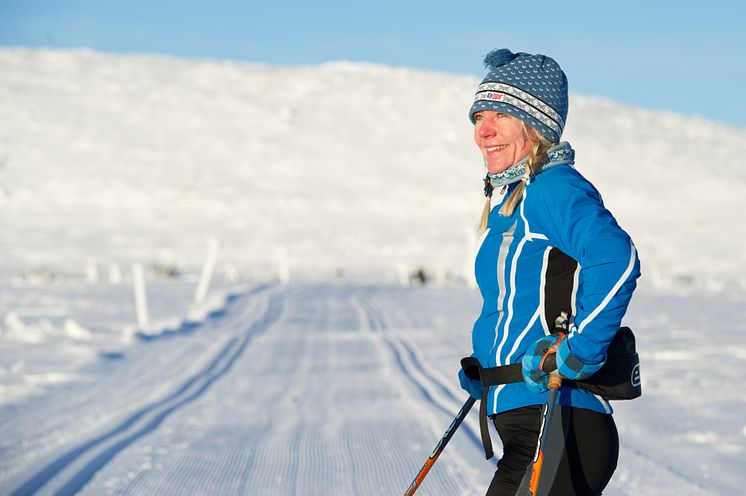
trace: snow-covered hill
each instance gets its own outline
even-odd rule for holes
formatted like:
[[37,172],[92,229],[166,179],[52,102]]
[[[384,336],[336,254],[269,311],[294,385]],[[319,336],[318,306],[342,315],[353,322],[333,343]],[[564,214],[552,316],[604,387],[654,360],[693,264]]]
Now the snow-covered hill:
[[[242,273],[264,275],[275,270],[279,253],[287,253],[292,274],[338,274],[393,277],[397,266],[423,266],[433,273],[463,275],[467,266],[474,227],[482,205],[481,184],[482,168],[466,114],[477,78],[346,62],[293,67],[136,55],[111,55],[82,50],[57,51],[2,48],[0,52],[0,214],[2,225],[0,274],[7,275],[44,266],[63,272],[81,272],[86,259],[96,258],[104,263],[142,261],[196,267],[204,256],[206,236],[215,236],[222,244],[221,264],[234,264]],[[635,238],[647,274],[660,280],[724,279],[726,284],[744,284],[746,224],[737,220],[746,198],[746,170],[739,164],[746,151],[746,132],[698,118],[629,107],[595,97],[573,94],[565,137],[577,149],[577,168],[595,182],[621,223]]]

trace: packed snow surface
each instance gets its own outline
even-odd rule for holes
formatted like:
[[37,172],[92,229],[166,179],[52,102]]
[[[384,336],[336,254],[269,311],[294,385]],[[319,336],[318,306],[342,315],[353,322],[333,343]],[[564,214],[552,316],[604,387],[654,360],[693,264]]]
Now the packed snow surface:
[[[347,62],[293,67],[150,56],[4,48],[0,50],[0,250],[0,494],[147,494],[374,495],[403,493],[466,398],[456,379],[459,358],[470,353],[470,328],[481,306],[472,275],[475,225],[482,206],[480,161],[466,115],[477,78]],[[738,220],[746,195],[746,170],[739,164],[746,151],[746,132],[699,118],[629,107],[599,98],[572,94],[566,138],[577,151],[576,167],[593,182],[639,249],[644,273],[624,323],[635,330],[642,362],[643,398],[614,404],[622,455],[607,495],[738,495],[746,484],[741,462],[746,448],[746,420],[739,372],[746,356],[739,346],[746,328],[746,224]],[[481,454],[475,410],[456,434],[417,494],[471,495],[484,493],[495,466]],[[137,324],[130,266],[136,262],[147,266],[148,323]],[[218,263],[207,300],[194,303],[198,274],[212,240],[219,241]],[[410,273],[421,268],[429,282],[423,287],[407,286]]]
[[[364,495],[403,494],[466,398],[456,379],[459,358],[468,352],[470,323],[480,304],[478,293],[468,288],[421,288],[333,283],[248,285],[225,293],[224,304],[201,320],[160,335],[136,336],[131,344],[99,348],[88,341],[87,350],[97,356],[77,371],[78,378],[0,408],[0,494],[160,494]],[[615,418],[621,433],[621,458],[607,495],[700,495],[737,494],[746,482],[741,466],[746,443],[739,370],[745,354],[732,344],[743,331],[744,305],[710,294],[687,297],[640,291],[626,323],[636,329],[642,364],[644,397],[630,402],[615,402]],[[484,460],[474,408],[419,489],[425,495],[471,495],[484,493],[495,465]],[[56,350],[46,347],[46,356],[57,356]]]

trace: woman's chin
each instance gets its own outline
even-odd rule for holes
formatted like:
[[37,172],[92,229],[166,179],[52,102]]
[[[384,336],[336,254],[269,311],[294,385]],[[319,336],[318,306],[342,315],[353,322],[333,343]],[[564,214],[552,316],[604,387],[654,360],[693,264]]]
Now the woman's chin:
[[510,165],[492,165],[488,164],[487,167],[487,171],[492,174],[495,174],[500,173],[508,169]]

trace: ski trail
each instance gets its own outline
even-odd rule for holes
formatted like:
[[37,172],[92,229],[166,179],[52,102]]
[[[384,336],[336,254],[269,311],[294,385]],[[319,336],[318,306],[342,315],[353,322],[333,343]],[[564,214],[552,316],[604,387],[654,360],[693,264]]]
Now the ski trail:
[[[449,417],[453,417],[460,409],[466,397],[457,396],[440,375],[427,366],[420,356],[419,350],[401,333],[390,332],[390,327],[383,316],[383,312],[378,304],[371,297],[367,296],[359,299],[367,315],[372,330],[380,332],[384,341],[388,346],[404,374],[430,403]],[[468,436],[479,450],[483,450],[481,440],[476,423],[467,419],[462,425]],[[458,392],[462,392],[459,386]]]
[[[74,494],[138,496],[155,494],[368,495],[403,493],[466,398],[451,370],[455,364],[459,345],[445,326],[432,326],[430,314],[418,310],[416,298],[402,289],[319,283],[270,288],[255,294],[244,293],[220,317],[209,320],[198,331],[138,345],[118,368],[107,368],[88,392],[76,387],[61,393],[79,393],[83,401],[98,391],[98,404],[83,404],[66,419],[69,437],[44,453],[28,456],[12,478],[6,476],[0,494]],[[613,496],[668,494],[712,496],[719,492],[703,485],[717,483],[676,469],[670,459],[653,449],[644,451],[621,439],[619,467],[604,495]],[[494,464],[484,460],[475,411],[466,419],[420,489],[423,494],[464,496],[485,493]],[[45,416],[56,409],[35,407],[31,412],[43,433]],[[125,400],[108,391],[127,387]],[[103,411],[111,416],[86,428]],[[14,460],[21,460],[23,453],[13,452]],[[61,394],[65,406],[73,405]]]
[[[357,297],[357,303],[365,314],[369,328],[389,350],[402,374],[430,405],[443,413],[446,419],[452,419],[464,404],[421,360],[415,346],[402,336],[402,332],[395,332],[389,325],[385,316],[385,312],[369,294],[364,294]],[[456,480],[461,480],[460,494],[473,494],[480,491],[475,481],[475,467],[467,464],[459,456],[451,457],[451,464],[443,464]],[[427,413],[422,414],[434,435],[432,442],[433,447],[449,425],[431,414],[429,409],[423,408],[421,404],[417,404],[416,409]],[[473,423],[465,421],[460,428],[474,446],[482,450],[481,439]],[[410,397],[405,391],[404,398]],[[455,471],[453,464],[459,466]],[[411,476],[416,476],[416,470]]]
[[[57,495],[69,495],[77,493],[93,476],[119,453],[134,442],[154,430],[171,414],[199,397],[217,380],[226,374],[254,337],[266,330],[277,320],[282,310],[282,298],[278,295],[271,295],[261,317],[249,326],[240,337],[234,337],[222,348],[205,368],[188,379],[173,393],[134,412],[123,421],[104,433],[63,454],[37,472],[10,494],[16,496],[35,493],[61,475],[65,479],[53,493]],[[76,467],[73,475],[68,475],[66,469],[80,459],[84,459],[82,467]]]
[[715,496],[724,494],[706,486],[668,464],[653,456],[620,439],[620,456],[618,468],[606,493],[636,496],[640,494],[649,494],[650,482],[654,481],[656,487],[666,487],[669,494],[675,494],[691,496]]
[[[90,384],[87,379],[66,385],[63,390],[33,399],[33,412],[53,411],[54,415],[41,416],[11,406],[0,412],[0,417],[13,418],[13,423],[0,422],[0,473],[18,470],[19,466],[14,464],[13,459],[2,455],[7,452],[35,454],[31,460],[37,467],[63,449],[71,440],[92,437],[91,432],[101,432],[122,419],[123,413],[145,404],[148,397],[151,402],[166,396],[182,384],[189,373],[193,374],[208,364],[211,353],[216,354],[226,341],[225,335],[238,335],[254,317],[240,322],[225,322],[226,319],[207,319],[195,329],[195,321],[186,321],[187,332],[176,329],[160,337],[154,337],[146,343],[138,339],[131,348],[123,348],[124,359],[110,363],[94,372],[84,370],[83,375],[97,374],[96,384]],[[252,287],[237,288],[226,297],[225,305],[213,313],[232,311],[252,312],[247,306],[257,305],[256,312],[261,312],[261,295],[272,285],[260,284]],[[220,338],[206,343],[204,336],[214,333],[214,324],[220,320],[223,324]],[[90,405],[107,404],[105,412],[93,413],[93,409],[81,409],[81,404]],[[132,367],[145,354],[150,356],[147,367]],[[14,432],[26,432],[22,440],[15,436]],[[9,489],[0,485],[0,493],[6,493]],[[193,359],[195,353],[199,354],[200,360]],[[78,419],[73,424],[68,421],[72,418]],[[186,368],[182,365],[186,362],[191,364]]]

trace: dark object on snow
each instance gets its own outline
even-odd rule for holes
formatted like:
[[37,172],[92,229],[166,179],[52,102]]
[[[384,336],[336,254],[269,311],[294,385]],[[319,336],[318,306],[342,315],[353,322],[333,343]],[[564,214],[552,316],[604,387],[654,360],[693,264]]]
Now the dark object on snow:
[[410,284],[424,285],[429,281],[429,277],[422,267],[417,269],[409,274],[409,278]]

